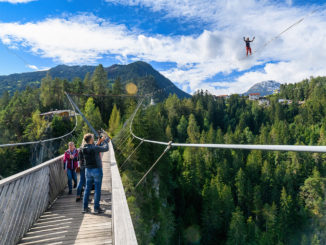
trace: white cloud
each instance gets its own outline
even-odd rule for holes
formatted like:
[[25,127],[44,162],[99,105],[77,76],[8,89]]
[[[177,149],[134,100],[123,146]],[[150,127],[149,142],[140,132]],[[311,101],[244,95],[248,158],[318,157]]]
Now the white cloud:
[[37,66],[28,64],[27,67],[34,70],[39,70],[39,68]]
[[14,4],[22,3],[26,3],[34,1],[37,1],[35,0],[0,0],[0,2],[6,2]]
[[[168,16],[199,19],[210,23],[208,29],[197,36],[169,36],[150,34],[145,34],[127,29],[124,25],[117,25],[91,15],[81,15],[64,18],[50,18],[38,22],[16,23],[0,23],[0,40],[10,47],[23,46],[36,54],[69,64],[77,64],[94,63],[105,55],[111,55],[123,63],[127,62],[132,57],[146,61],[169,62],[175,62],[177,67],[161,72],[183,88],[193,91],[197,89],[205,89],[218,94],[223,93],[243,92],[256,82],[273,79],[282,82],[296,82],[312,75],[326,75],[326,43],[324,39],[326,35],[326,23],[325,12],[320,11],[308,17],[299,25],[292,29],[265,48],[261,49],[266,42],[290,25],[310,12],[312,8],[289,8],[286,2],[282,4],[273,4],[267,1],[248,0],[245,5],[241,0],[229,1],[217,1],[181,0],[175,1],[123,0],[119,3],[131,5],[144,5],[156,11],[165,11]],[[219,73],[227,74],[233,71],[245,71],[256,65],[261,65],[272,60],[280,63],[268,63],[259,70],[246,72],[231,83],[218,81],[209,84],[202,81]],[[244,44],[242,36],[256,36],[253,46],[254,50],[262,50],[247,59],[244,54]]]

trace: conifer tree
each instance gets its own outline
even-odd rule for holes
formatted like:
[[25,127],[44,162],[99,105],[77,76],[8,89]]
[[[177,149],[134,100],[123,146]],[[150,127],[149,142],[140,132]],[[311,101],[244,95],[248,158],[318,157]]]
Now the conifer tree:
[[110,119],[109,122],[109,133],[113,136],[117,134],[121,127],[121,121],[120,123],[121,118],[120,114],[120,110],[118,109],[117,108],[116,104],[114,104],[113,109],[111,113]]
[[[93,98],[90,97],[87,101],[85,105],[85,116],[94,128],[96,130],[98,130],[102,128],[103,126],[103,124],[100,112],[98,107],[96,107],[94,102]],[[86,133],[86,132],[90,132],[90,130],[87,124],[85,124],[83,128],[83,132]]]

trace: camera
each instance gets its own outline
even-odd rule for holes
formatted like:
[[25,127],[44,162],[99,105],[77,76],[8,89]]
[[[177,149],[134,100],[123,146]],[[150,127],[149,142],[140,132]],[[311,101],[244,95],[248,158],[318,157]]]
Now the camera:
[[109,138],[110,140],[110,138],[105,130],[102,129],[98,131],[99,136],[100,140],[102,138]]

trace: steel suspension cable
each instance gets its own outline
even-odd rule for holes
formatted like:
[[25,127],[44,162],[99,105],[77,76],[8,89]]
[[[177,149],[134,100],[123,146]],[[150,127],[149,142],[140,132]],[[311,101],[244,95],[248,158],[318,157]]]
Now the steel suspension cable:
[[[207,144],[187,143],[170,143],[171,147],[191,147],[208,148],[225,149],[229,149],[252,150],[256,150],[279,151],[286,151],[303,152],[326,153],[326,146],[315,146],[293,145],[263,145],[241,144]],[[151,140],[149,140],[139,137],[133,133],[132,128],[133,121],[135,117],[136,113],[133,116],[129,129],[132,136],[139,140],[143,140],[144,142],[162,145],[169,145],[170,142],[166,142]],[[139,105],[136,112],[140,109],[140,105]]]

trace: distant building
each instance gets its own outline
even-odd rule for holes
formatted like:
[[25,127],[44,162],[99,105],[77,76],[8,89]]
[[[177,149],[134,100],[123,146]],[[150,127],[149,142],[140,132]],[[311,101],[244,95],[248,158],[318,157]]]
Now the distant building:
[[260,93],[253,93],[249,94],[249,100],[259,100],[260,96]]
[[152,98],[151,97],[150,105],[155,105],[154,99]]
[[273,94],[278,94],[280,91],[280,89],[277,89],[273,91]]
[[282,104],[292,104],[292,100],[284,99],[279,99],[278,102]]
[[265,97],[261,97],[260,99],[259,97],[258,103],[259,105],[264,106],[269,106],[270,103],[269,100],[268,101]]
[[[73,117],[75,116],[75,112],[71,110],[53,110],[55,111],[44,112],[46,113],[41,113],[40,116],[44,118],[46,120],[47,120],[51,121],[55,115],[62,117],[69,118],[69,117]],[[76,113],[77,116],[80,114]]]

